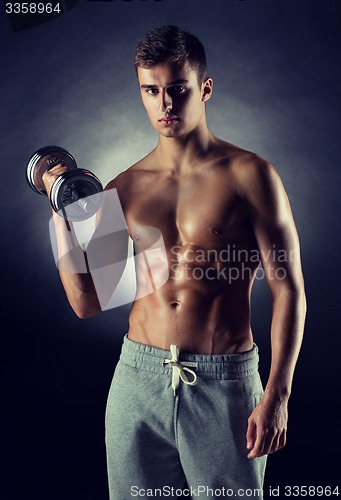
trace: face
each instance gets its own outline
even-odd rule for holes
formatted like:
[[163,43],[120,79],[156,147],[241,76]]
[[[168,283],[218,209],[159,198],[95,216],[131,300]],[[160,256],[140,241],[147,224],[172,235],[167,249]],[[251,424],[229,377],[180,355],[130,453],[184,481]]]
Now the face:
[[212,91],[212,79],[207,79],[203,84],[199,85],[196,70],[191,67],[188,61],[180,63],[167,63],[156,65],[148,69],[138,67],[138,78],[143,102],[150,120],[154,128],[158,131],[160,135],[167,137],[179,137],[190,133],[205,122],[205,103],[211,95]]

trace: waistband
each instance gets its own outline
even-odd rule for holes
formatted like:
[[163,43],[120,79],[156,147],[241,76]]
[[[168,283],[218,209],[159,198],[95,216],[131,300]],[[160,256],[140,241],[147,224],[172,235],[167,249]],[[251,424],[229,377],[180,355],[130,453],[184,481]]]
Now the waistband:
[[[237,379],[252,375],[258,371],[259,358],[257,345],[255,343],[252,349],[241,353],[222,355],[188,354],[180,352],[179,357],[179,361],[185,365],[188,363],[195,365],[195,372],[200,378],[221,379]],[[156,373],[169,375],[169,368],[168,363],[164,360],[171,360],[173,356],[170,350],[166,350],[139,343],[131,340],[125,334],[120,357],[120,361],[125,364],[135,368]]]

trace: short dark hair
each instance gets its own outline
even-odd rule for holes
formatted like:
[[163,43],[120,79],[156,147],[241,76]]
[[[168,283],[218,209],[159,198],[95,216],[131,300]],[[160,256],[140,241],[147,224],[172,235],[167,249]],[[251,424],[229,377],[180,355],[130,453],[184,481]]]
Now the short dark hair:
[[197,37],[173,25],[167,25],[162,27],[154,28],[138,41],[134,56],[134,63],[136,72],[139,67],[148,69],[158,64],[165,63],[180,62],[187,60],[197,72],[199,85],[207,78],[207,70],[205,49]]

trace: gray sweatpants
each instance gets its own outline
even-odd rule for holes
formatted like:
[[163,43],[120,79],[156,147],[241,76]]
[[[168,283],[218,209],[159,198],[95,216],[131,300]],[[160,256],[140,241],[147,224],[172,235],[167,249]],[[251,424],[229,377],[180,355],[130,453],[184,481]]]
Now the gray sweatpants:
[[247,419],[261,397],[263,390],[258,370],[258,349],[256,344],[252,350],[243,353],[227,355],[199,355],[178,353],[176,346],[172,346],[171,352],[134,342],[125,337],[108,396],[106,412],[106,443],[110,500],[130,500],[134,498],[177,498],[181,492],[188,498],[222,498],[227,497],[261,499],[266,460],[265,456],[250,461],[247,457],[246,441]]

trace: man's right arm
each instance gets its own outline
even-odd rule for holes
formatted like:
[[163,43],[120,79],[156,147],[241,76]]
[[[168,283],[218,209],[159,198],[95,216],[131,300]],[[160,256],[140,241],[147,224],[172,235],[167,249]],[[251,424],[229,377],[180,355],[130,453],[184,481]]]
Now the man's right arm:
[[[128,232],[124,224],[123,213],[118,214],[120,207],[115,189],[115,181],[111,181],[103,193],[103,200],[102,205],[96,216],[96,228],[87,247],[86,251],[79,245],[73,224],[53,212],[53,218],[57,250],[58,267],[61,280],[69,302],[76,315],[80,318],[86,318],[97,314],[105,308],[123,273],[126,263],[128,248]],[[58,165],[43,175],[43,180],[49,197],[52,184],[56,178],[68,168]],[[117,219],[119,219],[120,229],[117,228]]]

